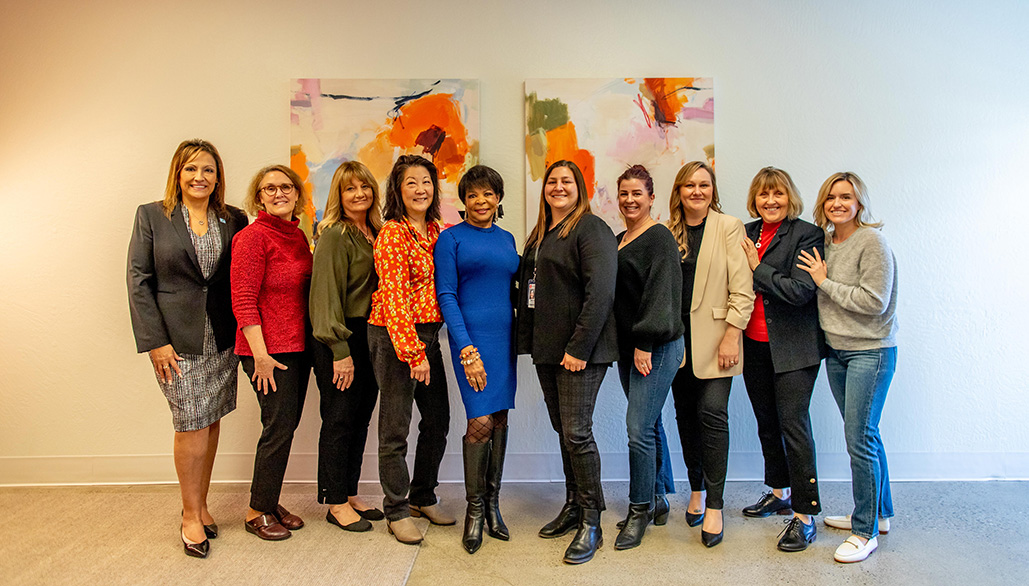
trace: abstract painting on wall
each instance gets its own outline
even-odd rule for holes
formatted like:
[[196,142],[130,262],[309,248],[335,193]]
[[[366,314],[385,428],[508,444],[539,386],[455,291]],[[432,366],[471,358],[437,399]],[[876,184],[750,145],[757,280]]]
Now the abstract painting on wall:
[[661,222],[669,218],[668,199],[677,171],[687,162],[701,160],[714,164],[714,103],[712,78],[679,78],[541,79],[527,80],[525,85],[526,129],[526,227],[530,231],[537,221],[543,175],[550,164],[563,159],[574,161],[583,172],[593,212],[606,220],[616,233],[625,228],[617,206],[617,178],[629,165],[642,164],[649,170],[654,180],[655,200],[652,215]]
[[476,164],[479,150],[479,100],[478,81],[450,79],[402,80],[308,79],[292,79],[290,94],[291,133],[290,167],[299,174],[312,194],[312,200],[300,224],[309,235],[324,210],[332,177],[341,162],[356,160],[366,164],[379,183],[382,196],[391,167],[402,154],[418,154],[431,160],[439,170],[443,222],[447,225],[459,223],[457,184],[466,169]]

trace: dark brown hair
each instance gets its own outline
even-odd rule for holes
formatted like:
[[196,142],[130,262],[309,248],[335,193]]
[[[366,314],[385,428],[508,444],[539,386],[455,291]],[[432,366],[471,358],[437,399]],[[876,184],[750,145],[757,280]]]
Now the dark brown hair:
[[406,208],[403,201],[402,192],[402,183],[407,170],[411,167],[422,167],[428,171],[433,187],[433,197],[426,214],[426,222],[434,222],[440,220],[441,214],[440,192],[437,169],[433,163],[426,158],[416,155],[402,155],[395,163],[387,180],[386,191],[384,200],[383,217],[385,221],[400,220],[407,217]]

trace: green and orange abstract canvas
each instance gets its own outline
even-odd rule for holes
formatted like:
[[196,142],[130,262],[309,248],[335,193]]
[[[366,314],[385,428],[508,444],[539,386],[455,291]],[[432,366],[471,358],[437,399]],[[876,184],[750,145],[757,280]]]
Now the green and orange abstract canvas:
[[525,82],[526,219],[527,231],[536,224],[543,175],[550,164],[561,159],[574,161],[584,173],[593,212],[606,220],[616,233],[625,229],[617,206],[617,177],[630,165],[641,164],[647,167],[654,179],[655,200],[652,215],[662,223],[668,216],[668,198],[677,172],[687,161],[702,160],[714,164],[714,114],[713,79],[683,77],[676,78],[562,79],[530,79]]
[[332,175],[340,163],[356,159],[368,166],[384,194],[385,182],[396,159],[405,154],[417,154],[432,160],[439,170],[443,219],[446,225],[459,224],[457,184],[466,169],[477,163],[479,147],[479,96],[478,81],[452,79],[396,80],[314,79],[292,79],[290,95],[290,165],[303,179],[312,193],[312,202],[300,224],[309,234],[324,210]]

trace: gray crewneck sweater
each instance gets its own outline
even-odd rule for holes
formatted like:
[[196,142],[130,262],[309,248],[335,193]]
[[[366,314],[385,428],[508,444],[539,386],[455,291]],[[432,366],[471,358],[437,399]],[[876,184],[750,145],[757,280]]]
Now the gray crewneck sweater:
[[837,350],[869,350],[896,346],[896,331],[897,271],[895,258],[884,237],[876,228],[861,227],[841,244],[828,243],[825,248],[828,276],[819,287],[817,298],[820,324],[830,347]]

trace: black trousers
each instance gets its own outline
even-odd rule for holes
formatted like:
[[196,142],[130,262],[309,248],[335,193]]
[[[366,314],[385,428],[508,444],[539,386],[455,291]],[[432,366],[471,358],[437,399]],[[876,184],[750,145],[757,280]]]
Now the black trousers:
[[743,376],[757,422],[765,467],[765,484],[772,488],[791,487],[792,509],[799,513],[813,515],[821,512],[816,469],[816,453],[809,415],[809,406],[820,364],[784,373],[775,373],[768,342],[758,342],[744,336],[744,351],[745,357]]
[[[384,492],[384,512],[388,519],[395,521],[410,516],[409,505],[426,506],[437,503],[435,489],[438,485],[438,472],[445,451],[450,419],[448,390],[438,336],[441,323],[415,324],[419,338],[426,346],[426,353],[430,368],[430,384],[426,385],[411,378],[409,365],[398,358],[393,344],[385,327],[369,325],[367,330],[371,358],[380,390],[379,434],[379,467],[380,483]],[[409,475],[406,459],[413,403],[417,405],[421,418],[415,456],[413,476]]]
[[313,350],[314,372],[320,395],[321,426],[319,440],[318,471],[318,502],[326,504],[342,504],[357,494],[370,421],[378,396],[378,389],[369,353],[367,334],[367,322],[364,318],[346,319],[346,326],[353,333],[347,340],[354,365],[354,379],[347,389],[341,391],[333,382],[333,351],[325,344],[315,340]]
[[545,365],[537,364],[536,369],[553,429],[558,432],[567,491],[576,495],[577,503],[584,508],[604,510],[605,504],[601,480],[601,463],[593,432],[593,416],[599,389],[610,364],[587,364],[584,370],[572,373],[559,365]]
[[[275,369],[274,376],[277,390],[266,393],[257,390],[256,382],[251,380],[261,409],[262,433],[257,445],[251,491],[250,507],[257,511],[267,513],[274,512],[278,504],[283,480],[289,457],[293,438],[303,410],[311,367],[310,353],[306,352],[271,354],[275,360],[287,366],[286,370]],[[240,356],[240,362],[249,379],[253,379],[255,364],[252,356]]]
[[689,480],[692,492],[706,490],[706,508],[723,509],[723,495],[727,469],[729,446],[728,403],[732,377],[725,377],[710,379],[698,379],[693,372],[690,340],[686,338],[686,365],[677,372],[671,386],[676,414],[676,419],[682,445],[684,461],[687,467]]

